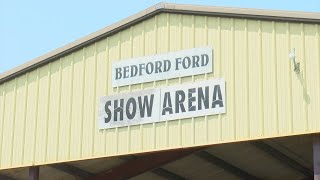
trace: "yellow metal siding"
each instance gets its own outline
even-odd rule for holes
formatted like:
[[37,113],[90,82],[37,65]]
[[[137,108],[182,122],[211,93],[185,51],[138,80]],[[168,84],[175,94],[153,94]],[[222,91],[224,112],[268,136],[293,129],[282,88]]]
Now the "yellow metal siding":
[[[96,44],[96,74],[96,97],[94,98],[94,102],[95,102],[99,99],[97,98],[100,97],[107,93],[107,87],[108,81],[104,78],[109,75],[108,65],[106,60],[107,58],[106,47],[107,49],[107,40],[104,40],[97,43]],[[102,156],[106,151],[105,138],[106,140],[106,131],[102,130],[96,130],[98,129],[97,122],[94,122],[94,127],[93,131],[94,135],[94,139],[93,146],[94,144],[93,151],[94,149],[93,154],[100,156]],[[99,118],[97,116],[98,114],[94,112],[94,119],[95,119]],[[94,103],[95,107],[96,108],[97,108],[95,103]]]
[[48,130],[51,127],[48,127],[49,110],[50,84],[50,78],[51,74],[50,70],[51,68],[51,64],[49,64],[41,68],[39,68],[39,80],[38,99],[36,123],[36,129],[32,129],[34,130],[36,135],[34,136],[35,140],[34,159],[35,162],[43,163],[47,161],[45,160],[46,156],[47,144],[48,138],[47,140]]
[[24,145],[23,152],[24,152],[22,160],[22,165],[31,165],[34,163],[35,145],[36,131],[37,113],[38,109],[39,85],[39,69],[28,73],[27,88],[27,98],[26,113],[25,128],[24,141]]
[[[320,99],[320,54],[319,25],[242,19],[161,13],[145,21],[72,53],[5,83],[0,86],[0,169],[15,167],[109,156],[132,153],[246,140],[318,132],[320,131],[319,113]],[[101,130],[97,129],[97,111],[98,99],[102,96],[170,85],[197,81],[220,77],[226,79],[226,100],[227,110],[225,114],[176,120],[172,121]],[[214,49],[214,73],[172,79],[114,88],[111,84],[111,67],[113,62],[131,58],[210,45]],[[288,57],[291,47],[296,49],[297,62],[300,62],[301,74],[296,74],[293,70],[293,66]]]
[[23,151],[25,128],[26,107],[27,95],[26,97],[27,91],[27,85],[26,87],[27,81],[27,74],[18,78],[17,77],[16,92],[15,115],[15,119],[13,127],[13,132],[17,132],[19,133],[14,133],[13,137],[12,148],[14,152],[16,153],[12,154],[12,158],[11,163],[14,164],[19,164],[22,162],[23,156]]
[[13,132],[14,127],[15,113],[16,90],[16,87],[17,79],[13,79],[15,80],[8,82],[5,86],[4,85],[6,94],[4,99],[5,103],[3,118],[2,139],[1,150],[2,148],[1,155],[1,166],[11,166],[13,149],[12,150],[13,144],[13,137],[14,130]]
[[72,91],[73,83],[72,85],[73,79],[73,54],[72,54],[65,57],[61,60],[61,72],[60,97],[59,102],[60,100],[59,124],[58,138],[57,153],[57,160],[59,161],[70,158],[69,157],[69,153],[70,149],[69,144],[70,144],[71,122],[72,97],[73,97]]
[[[248,87],[248,61],[242,62],[244,61],[240,61],[234,60],[234,84],[235,88],[234,90],[238,93],[242,95],[240,96],[234,95],[234,102],[236,102],[234,111],[236,115],[235,121],[235,125],[236,129],[235,130],[237,134],[236,139],[247,139],[249,136],[248,125],[249,127],[248,109],[245,105],[244,107],[243,104],[248,104],[248,97],[249,99],[248,89],[242,87]],[[236,19],[234,22],[234,35],[235,39],[234,42],[235,50],[234,55],[236,59],[247,59],[247,28],[246,30],[247,24],[247,19]]]
[[[248,48],[250,47],[250,51],[248,50],[248,81],[249,85],[248,87],[249,101],[247,109],[250,111],[249,116],[249,135],[252,137],[261,137],[263,134],[263,124],[264,120],[263,115],[263,109],[264,105],[262,99],[262,68],[261,63],[262,59],[260,55],[261,51],[261,37],[260,39],[261,31],[261,25],[260,27],[261,22],[259,21],[248,20],[247,24],[248,34]],[[288,66],[290,63],[287,57],[284,61],[288,62]]]
[[320,95],[319,91],[320,87],[320,63],[319,58],[320,60],[319,31],[319,25],[304,25],[304,57],[306,62],[304,67],[306,84],[304,84],[303,95],[306,100],[307,115],[308,123],[308,130],[315,131],[319,130],[320,126],[319,114],[320,100]]
[[74,52],[73,63],[73,77],[72,82],[73,86],[72,93],[72,102],[71,117],[70,122],[71,120],[70,136],[69,151],[69,155],[71,159],[77,159],[81,157],[81,136],[83,125],[82,127],[83,122],[83,118],[82,117],[84,109],[83,110],[84,89],[84,81],[85,69],[84,54],[85,48],[75,53]]
[[[209,17],[207,17],[206,28],[208,45],[210,45],[215,50],[213,51],[214,57],[213,73],[207,74],[207,79],[210,78],[217,77],[221,77],[221,45],[220,47],[221,41],[221,28],[220,21],[221,23],[221,18]],[[206,138],[207,142],[221,142],[222,132],[222,115],[213,115],[211,116],[207,116],[205,117],[206,129]],[[210,126],[210,131],[209,129]]]
[[[2,155],[2,145],[3,139],[2,141],[3,137],[2,139],[3,135],[3,129],[4,117],[4,113],[5,97],[5,86],[3,85],[1,86],[0,87],[0,145],[1,143],[0,152],[1,157]],[[0,162],[1,164],[1,160]]]

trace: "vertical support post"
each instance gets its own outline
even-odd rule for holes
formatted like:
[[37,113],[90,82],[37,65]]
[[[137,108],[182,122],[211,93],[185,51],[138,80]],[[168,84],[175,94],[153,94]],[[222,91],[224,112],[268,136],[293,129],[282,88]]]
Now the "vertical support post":
[[33,167],[29,167],[29,180],[39,180],[39,166],[31,166]]
[[318,134],[316,135],[314,135],[313,140],[313,162],[314,176],[314,180],[320,180],[320,135]]

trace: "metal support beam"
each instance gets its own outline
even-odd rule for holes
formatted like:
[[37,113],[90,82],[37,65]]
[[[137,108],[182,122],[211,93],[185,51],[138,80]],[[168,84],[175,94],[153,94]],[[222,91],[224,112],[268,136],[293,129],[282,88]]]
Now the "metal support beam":
[[139,157],[135,158],[114,168],[107,170],[104,172],[91,177],[92,178],[88,178],[88,180],[95,180],[114,179],[112,180],[128,179],[132,177],[136,176],[145,172],[159,167],[170,162],[177,160],[193,153],[203,148],[189,148],[187,149],[180,149],[168,151],[163,151],[159,152],[149,153],[145,155],[137,156]]
[[60,163],[62,164],[55,164],[47,165],[50,167],[66,173],[71,175],[79,177],[85,179],[90,177],[94,175],[94,174],[81,169],[73,166],[72,165],[64,164]]
[[250,180],[255,180],[260,179],[256,177],[241,169],[219,158],[213,155],[212,154],[205,151],[200,151],[202,152],[195,153],[195,155],[206,161],[227,171],[243,179]]
[[313,174],[314,180],[320,180],[320,135],[315,135],[313,138],[313,162],[314,176]]
[[39,166],[31,166],[33,167],[29,167],[29,180],[39,180]]
[[0,174],[0,180],[14,180],[14,179],[6,175],[2,174]]
[[158,168],[153,170],[150,172],[157,174],[159,176],[165,178],[163,179],[178,180],[186,180],[186,178],[180,176],[174,173],[162,168]]
[[298,162],[289,157],[271,146],[261,141],[254,141],[250,143],[252,144],[252,145],[270,155],[284,164],[288,165],[288,166],[306,176],[307,177],[313,176],[313,172],[309,168],[305,167]]

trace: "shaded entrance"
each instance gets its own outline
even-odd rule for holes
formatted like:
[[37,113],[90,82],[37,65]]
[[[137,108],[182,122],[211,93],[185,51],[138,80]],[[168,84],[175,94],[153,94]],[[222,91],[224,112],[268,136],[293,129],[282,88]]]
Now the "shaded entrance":
[[[235,179],[313,179],[313,158],[318,156],[316,152],[314,157],[313,154],[313,142],[318,143],[319,137],[312,135],[301,135],[295,136],[243,142],[214,145],[210,146],[181,149],[148,153],[135,154],[123,156],[95,159],[40,166],[39,179],[64,179],[68,180],[77,179],[100,180],[105,179],[135,179],[133,180],[143,179]],[[6,170],[1,171],[1,179],[28,179],[35,176],[36,170],[33,166],[29,173],[29,168],[22,168]],[[319,144],[315,144],[314,147],[318,152],[319,148]]]

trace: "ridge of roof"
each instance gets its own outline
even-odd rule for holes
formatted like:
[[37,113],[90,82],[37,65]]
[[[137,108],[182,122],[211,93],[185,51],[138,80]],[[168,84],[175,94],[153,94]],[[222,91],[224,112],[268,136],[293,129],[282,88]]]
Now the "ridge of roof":
[[159,3],[124,19],[117,22],[81,38],[34,59],[0,74],[0,84],[1,84],[20,75],[57,59],[65,55],[83,47],[120,31],[162,12],[175,13],[199,15],[206,15],[226,17],[233,17],[265,20],[284,21],[306,23],[320,23],[320,13],[312,12],[289,11],[275,10],[256,9],[242,8],[238,8],[215,6],[189,5],[185,4],[163,3]]

